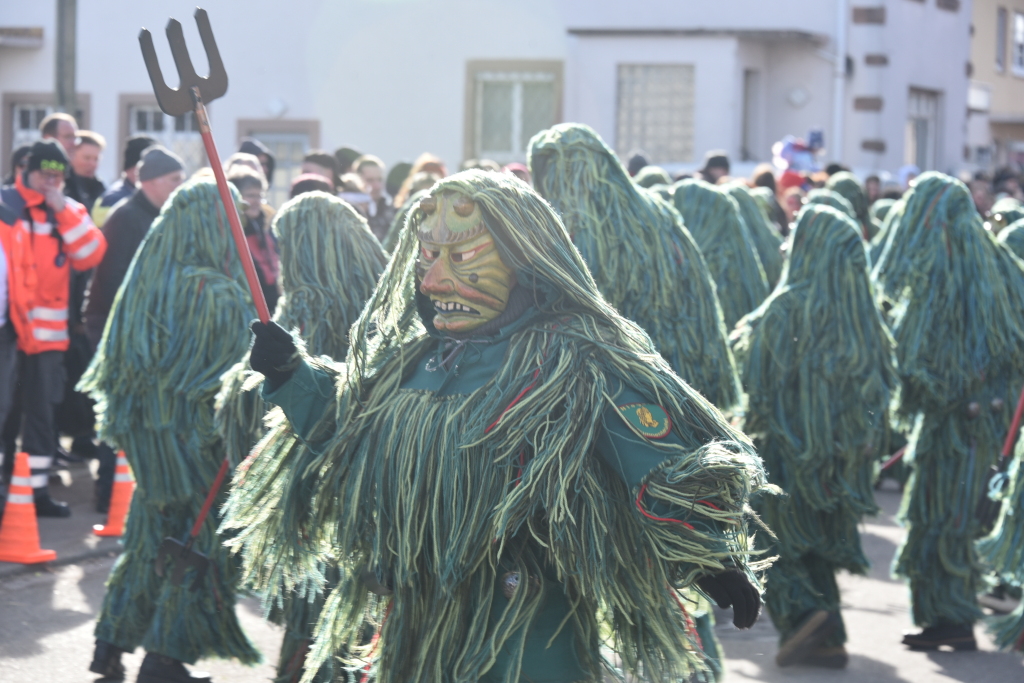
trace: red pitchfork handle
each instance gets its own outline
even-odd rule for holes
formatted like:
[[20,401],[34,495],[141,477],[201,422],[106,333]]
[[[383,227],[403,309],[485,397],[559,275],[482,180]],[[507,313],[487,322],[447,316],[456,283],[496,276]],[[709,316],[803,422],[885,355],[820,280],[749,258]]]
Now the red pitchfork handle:
[[1012,422],[1001,452],[1001,460],[1005,461],[1010,455],[1017,437],[1024,412],[1024,389],[1023,387],[1016,406]]
[[222,462],[205,500],[200,512],[193,526],[190,534],[191,538],[196,538],[199,534],[202,526],[207,516],[226,475],[229,464],[227,457]]
[[[240,222],[237,208],[234,203],[212,135],[206,109],[197,86],[192,86],[190,90],[195,106],[194,111],[206,152],[216,180],[219,192],[231,229],[235,244],[257,312],[259,320],[264,324],[269,322],[270,314],[255,269],[254,263]],[[219,480],[211,491],[211,495],[219,486]],[[204,509],[204,518],[210,501],[208,496],[207,505]]]

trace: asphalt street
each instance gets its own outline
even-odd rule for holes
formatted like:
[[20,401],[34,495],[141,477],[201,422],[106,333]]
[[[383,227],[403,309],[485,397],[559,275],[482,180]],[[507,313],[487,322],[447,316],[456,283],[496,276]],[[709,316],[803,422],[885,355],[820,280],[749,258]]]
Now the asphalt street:
[[[733,629],[728,613],[720,613],[718,632],[726,651],[727,680],[783,682],[832,681],[847,683],[907,682],[912,683],[1000,683],[1024,681],[1024,659],[1012,654],[995,652],[981,625],[977,628],[981,650],[974,653],[933,652],[921,653],[907,651],[899,642],[903,630],[911,628],[906,586],[889,578],[889,564],[903,533],[893,520],[900,494],[890,489],[877,494],[884,513],[862,525],[863,542],[875,565],[868,577],[841,576],[845,614],[849,636],[850,667],[842,672],[797,667],[781,670],[774,665],[777,636],[766,614],[749,632]],[[102,601],[105,580],[115,558],[112,551],[96,556],[95,550],[92,557],[50,567],[38,567],[0,575],[0,683],[90,683],[98,679],[87,671],[93,647],[92,628]],[[198,667],[213,673],[216,683],[235,683],[271,680],[281,636],[281,629],[264,622],[258,602],[250,598],[237,607],[244,628],[264,654],[264,664],[251,668],[224,661],[202,661]],[[129,671],[127,680],[131,683],[144,654],[139,651],[124,658]]]

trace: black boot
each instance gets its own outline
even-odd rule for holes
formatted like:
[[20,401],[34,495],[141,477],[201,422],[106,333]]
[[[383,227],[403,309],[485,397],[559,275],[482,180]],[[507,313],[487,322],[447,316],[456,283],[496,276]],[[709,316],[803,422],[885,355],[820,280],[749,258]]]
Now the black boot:
[[840,621],[838,614],[822,610],[816,610],[804,617],[796,631],[782,643],[776,656],[776,662],[779,667],[785,667],[803,662],[809,655],[820,647],[839,627]]
[[48,492],[35,493],[34,500],[37,517],[50,517],[65,518],[71,516],[71,510],[67,503],[53,500],[50,496]]
[[921,632],[905,634],[902,642],[912,650],[924,651],[937,649],[941,646],[948,646],[955,650],[970,651],[976,650],[977,646],[973,631],[973,624],[957,624],[941,623],[936,625],[925,627]]
[[123,650],[107,642],[100,640],[96,640],[93,660],[89,667],[89,671],[99,674],[106,680],[123,680],[125,676],[125,668],[120,660]]
[[147,653],[141,665],[137,679],[137,683],[208,683],[211,679],[209,673],[188,670],[183,663],[170,657],[153,653]]

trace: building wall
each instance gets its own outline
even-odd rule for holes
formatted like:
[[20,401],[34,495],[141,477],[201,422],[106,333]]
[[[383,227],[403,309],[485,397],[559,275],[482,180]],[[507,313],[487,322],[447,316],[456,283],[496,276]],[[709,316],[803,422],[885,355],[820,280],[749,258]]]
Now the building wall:
[[[804,137],[811,128],[824,129],[830,158],[840,157],[859,169],[896,169],[902,164],[908,90],[911,85],[943,92],[943,154],[936,165],[946,171],[957,168],[964,140],[970,0],[963,0],[957,13],[939,9],[935,0],[863,0],[887,9],[885,25],[848,25],[848,51],[855,67],[846,82],[845,135],[841,145],[832,129],[835,37],[839,0],[718,0],[713,3],[648,0],[638,3],[584,0],[289,0],[282,18],[282,4],[274,0],[209,0],[205,1],[230,78],[229,94],[209,107],[216,139],[224,157],[236,148],[239,120],[264,119],[319,123],[319,146],[329,150],[345,145],[380,155],[388,163],[413,159],[427,148],[455,167],[465,156],[468,60],[544,60],[565,63],[562,118],[590,124],[615,146],[617,67],[620,62],[691,63],[696,68],[693,159],[680,161],[695,165],[709,148],[723,148],[739,160],[743,138],[744,70],[762,71],[752,161],[769,159],[771,144],[788,133]],[[206,67],[189,5],[168,0],[78,0],[78,91],[89,95],[89,126],[113,139],[120,138],[123,96],[152,93],[136,40],[141,25],[153,29],[157,50],[170,82],[176,81],[163,29],[170,14],[181,19],[200,74]],[[52,92],[56,0],[4,4],[0,25],[44,27],[44,48],[35,50],[0,47],[0,93]],[[884,102],[881,112],[853,111],[856,96],[879,95]],[[114,179],[119,167],[116,150],[108,150],[100,169],[101,178]],[[887,53],[887,67],[865,67],[866,53]],[[863,151],[864,139],[885,140],[885,153]],[[620,31],[618,36],[580,36],[579,29]],[[807,98],[794,105],[793,90],[802,90]],[[858,0],[848,0],[851,19]],[[2,111],[0,126],[10,127]]]
[[[982,168],[1022,161],[1024,142],[1024,72],[1014,69],[1012,52],[1014,44],[1013,26],[1015,13],[1024,14],[1024,0],[974,0],[972,19],[974,29],[972,38],[971,57],[973,67],[972,96],[967,100],[970,111],[970,139],[975,165]],[[997,64],[998,28],[997,16],[1000,8],[1006,9],[1007,22],[1004,28],[1003,63],[1002,68]]]
[[[963,165],[963,150],[966,132],[965,106],[969,77],[971,0],[963,0],[956,11],[939,8],[937,1],[889,0],[871,4],[885,8],[885,20],[883,24],[850,22],[848,38],[848,53],[852,59],[853,73],[847,80],[847,131],[853,139],[848,144],[845,158],[852,166],[868,170],[894,170],[905,163],[905,137],[910,87],[939,92],[941,105],[938,154],[934,166],[937,170],[954,171]],[[880,97],[883,105],[879,111],[857,110],[856,99],[860,97]],[[886,66],[871,66],[864,61],[868,54],[882,54],[888,58]],[[878,152],[863,148],[864,140],[884,140],[885,152]]]

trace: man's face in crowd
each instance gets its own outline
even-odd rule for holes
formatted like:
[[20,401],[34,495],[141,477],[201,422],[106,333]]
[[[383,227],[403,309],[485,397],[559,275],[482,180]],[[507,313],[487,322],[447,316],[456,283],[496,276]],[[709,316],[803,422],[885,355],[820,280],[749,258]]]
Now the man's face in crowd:
[[720,167],[707,168],[704,174],[707,182],[714,184],[718,183],[718,180],[727,174],[727,170]]
[[301,171],[303,174],[308,173],[319,175],[327,179],[333,187],[335,186],[333,174],[332,170],[329,168],[310,161],[304,161],[301,167]]
[[367,191],[375,202],[382,197],[384,186],[384,182],[383,169],[374,164],[365,164],[359,169],[359,174],[363,181]]
[[41,169],[32,171],[28,174],[28,184],[29,188],[44,195],[55,191],[59,192],[63,190],[65,179],[64,173],[56,170],[45,170]]
[[157,208],[161,208],[176,188],[184,182],[185,178],[184,171],[179,170],[168,174],[140,182],[141,188],[148,200]]
[[76,147],[71,157],[71,164],[72,168],[77,175],[82,177],[89,178],[95,177],[99,162],[101,149],[98,146],[83,142]]
[[54,138],[62,145],[69,156],[73,156],[75,149],[75,143],[77,132],[74,126],[70,123],[61,119],[57,124],[57,129]]
[[244,211],[245,216],[252,219],[258,218],[262,211],[262,205],[264,197],[263,190],[258,186],[250,186],[240,193],[245,204]]
[[506,308],[510,293],[516,282],[515,274],[502,260],[491,235],[484,224],[479,207],[470,198],[457,194],[448,194],[440,197],[426,197],[419,206],[427,216],[419,229],[420,251],[417,266],[421,293],[428,297],[436,313],[433,323],[437,330],[451,332],[469,332],[498,317]]

